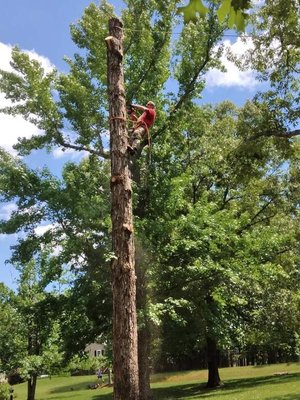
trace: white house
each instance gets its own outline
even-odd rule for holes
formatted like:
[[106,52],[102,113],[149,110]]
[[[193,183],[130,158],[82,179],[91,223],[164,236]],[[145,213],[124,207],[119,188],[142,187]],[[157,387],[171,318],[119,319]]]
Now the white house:
[[89,356],[94,357],[104,356],[105,354],[105,347],[107,347],[103,344],[96,343],[92,343],[88,345],[87,345],[85,349],[85,351]]

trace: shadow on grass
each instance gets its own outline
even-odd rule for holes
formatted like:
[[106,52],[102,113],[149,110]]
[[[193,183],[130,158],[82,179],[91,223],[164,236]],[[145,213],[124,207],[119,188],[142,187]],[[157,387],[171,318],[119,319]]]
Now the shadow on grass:
[[92,397],[92,400],[112,400],[112,394],[103,394],[101,395],[100,393],[98,394],[97,395]]
[[[166,381],[170,379],[170,377],[174,376],[176,377],[178,376],[178,372],[172,372],[168,373],[162,372],[164,373],[156,373],[151,379],[151,383],[157,383]],[[192,372],[189,370],[187,371],[180,371],[180,375],[183,377],[186,375],[190,374]]]
[[[111,400],[112,397],[111,394],[101,394],[101,390],[103,389],[107,389],[107,386],[103,386],[95,389],[92,389],[88,386],[91,384],[79,382],[81,383],[67,385],[51,389],[50,393],[55,394],[70,393],[71,396],[73,392],[80,391],[87,391],[91,397],[92,399]],[[51,399],[59,399],[59,397],[51,397]],[[91,382],[92,385],[96,382]]]
[[246,388],[250,388],[256,386],[268,384],[274,385],[276,384],[280,384],[283,382],[289,382],[298,381],[300,377],[300,373],[289,373],[291,374],[280,376],[272,376],[274,375],[260,377],[246,378],[234,379],[226,381],[226,383],[225,387],[228,388],[234,389],[234,387],[237,387],[243,389],[244,387]]
[[[100,393],[94,396],[90,397],[89,398],[89,399],[94,400],[112,400],[112,394],[102,394],[99,392]],[[51,397],[51,400],[62,400],[60,396],[56,396],[58,397]],[[70,392],[70,397],[65,397],[64,395],[64,399],[70,398],[68,399],[72,400],[74,398],[74,394],[73,396]]]
[[[67,386],[62,386],[55,388],[51,389],[50,392],[51,393],[55,394],[56,393],[62,393],[76,391],[85,390],[92,390],[90,389],[89,388],[89,384],[87,384],[80,382],[81,383],[66,385]],[[93,384],[93,382],[90,383]]]
[[[154,388],[153,391],[155,400],[172,400],[179,399],[183,400],[187,398],[204,399],[210,397],[214,391],[215,392],[224,396],[230,396],[234,393],[237,393],[247,389],[264,385],[274,385],[283,383],[289,383],[300,380],[300,373],[295,373],[284,376],[273,376],[257,377],[232,380],[227,380],[222,387],[214,389],[207,389],[204,385],[198,384],[190,384],[180,385],[164,388]],[[268,400],[295,400],[295,394],[289,395],[284,395],[279,397],[275,395],[270,396]],[[299,394],[299,400],[300,398],[300,392]]]
[[[238,379],[226,380],[224,386],[216,389],[207,389],[204,385],[199,383],[174,385],[163,388],[153,388],[154,400],[174,400],[178,399],[183,400],[186,398],[194,399],[205,399],[212,396],[214,392],[223,396],[228,399],[235,393],[241,392],[248,389],[265,385],[275,386],[282,383],[288,384],[300,380],[300,373],[293,373],[283,376],[269,376]],[[92,400],[112,400],[112,394],[102,393],[100,388],[94,390],[88,389],[88,384],[78,383],[79,384],[68,385],[51,390],[51,393],[56,394],[69,392],[71,396],[73,391],[89,391],[89,395]],[[277,396],[276,394],[268,396],[268,400],[296,400],[295,394],[289,394]],[[59,397],[51,398],[54,399],[59,399]]]

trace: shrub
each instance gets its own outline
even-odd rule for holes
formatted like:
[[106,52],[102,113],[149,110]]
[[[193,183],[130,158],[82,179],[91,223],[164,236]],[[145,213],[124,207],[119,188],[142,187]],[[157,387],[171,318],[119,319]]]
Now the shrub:
[[10,385],[6,382],[1,382],[0,385],[0,400],[9,400],[10,398]]
[[75,356],[72,360],[69,365],[69,370],[72,376],[73,375],[91,375],[96,373],[96,372],[99,368],[103,369],[107,366],[108,362],[106,358],[102,356],[100,357],[93,357],[85,356],[83,357]]
[[22,378],[19,372],[19,370],[14,370],[10,372],[9,372],[7,377],[8,381],[9,384],[12,385],[24,382],[24,378]]

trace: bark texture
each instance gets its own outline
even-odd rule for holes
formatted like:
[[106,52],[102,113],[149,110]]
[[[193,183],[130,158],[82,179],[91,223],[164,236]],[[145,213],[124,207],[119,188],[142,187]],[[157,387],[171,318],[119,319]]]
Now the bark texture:
[[35,400],[36,385],[37,381],[37,374],[33,374],[29,379],[28,377],[27,384],[27,400]]
[[138,362],[137,345],[136,289],[136,278],[134,264],[134,246],[132,212],[132,192],[129,159],[127,153],[126,107],[125,98],[123,66],[123,26],[120,20],[112,17],[109,21],[109,32],[110,36],[105,39],[107,45],[108,61],[108,80],[109,102],[110,130],[111,166],[112,224],[112,244],[114,256],[112,263],[113,317],[113,362],[114,384],[114,400],[139,400]]
[[215,340],[209,337],[207,337],[207,348],[208,370],[208,378],[207,387],[209,388],[213,388],[217,387],[221,385],[221,380],[219,375],[219,371],[218,367],[219,363],[219,352],[217,348],[217,345]]

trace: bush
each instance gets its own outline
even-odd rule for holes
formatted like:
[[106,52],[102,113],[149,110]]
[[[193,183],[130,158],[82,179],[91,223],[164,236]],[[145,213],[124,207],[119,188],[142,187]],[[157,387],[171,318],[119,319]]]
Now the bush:
[[10,398],[10,386],[9,384],[5,382],[1,382],[0,385],[0,400],[9,400]]
[[18,370],[15,370],[8,373],[8,382],[11,386],[12,385],[24,382],[24,378],[22,378]]
[[107,366],[108,362],[106,358],[102,356],[100,357],[93,357],[85,356],[83,357],[75,356],[71,362],[70,361],[69,368],[68,368],[72,376],[83,375],[92,375],[96,373],[96,372],[99,368],[103,369]]

